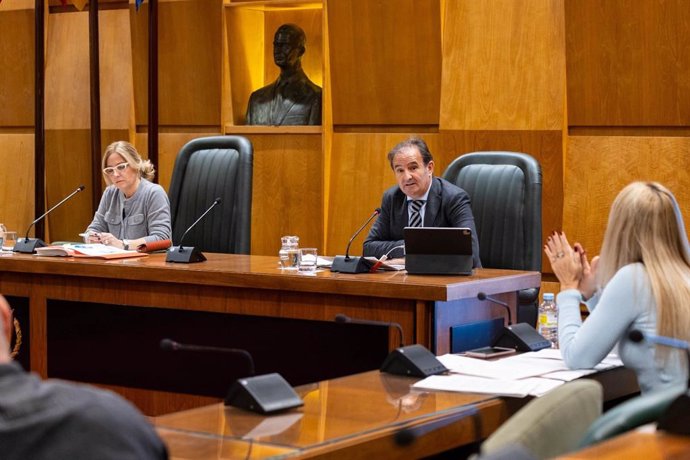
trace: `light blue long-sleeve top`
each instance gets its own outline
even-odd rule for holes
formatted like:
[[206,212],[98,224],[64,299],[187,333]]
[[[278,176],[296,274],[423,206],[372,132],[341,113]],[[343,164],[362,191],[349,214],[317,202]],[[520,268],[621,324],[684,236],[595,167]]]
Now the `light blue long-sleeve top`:
[[625,366],[636,372],[642,394],[676,386],[681,390],[687,386],[688,378],[684,351],[672,350],[666,362],[656,360],[655,346],[647,341],[636,343],[628,339],[629,331],[636,329],[645,334],[657,334],[656,305],[648,275],[642,262],[623,266],[601,291],[597,292],[586,304],[591,313],[583,323],[580,313],[580,292],[576,289],[564,290],[557,295],[557,302],[559,317],[559,342],[562,356],[568,366],[573,369],[594,367],[617,346],[619,356]]

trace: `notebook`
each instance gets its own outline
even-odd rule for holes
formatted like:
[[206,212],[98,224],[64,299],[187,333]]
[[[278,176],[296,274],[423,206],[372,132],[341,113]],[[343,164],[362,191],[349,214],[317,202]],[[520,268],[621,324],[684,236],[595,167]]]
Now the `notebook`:
[[473,263],[472,250],[472,236],[470,228],[424,227],[405,227],[404,231],[405,247],[405,262],[406,270],[410,274],[471,275]]

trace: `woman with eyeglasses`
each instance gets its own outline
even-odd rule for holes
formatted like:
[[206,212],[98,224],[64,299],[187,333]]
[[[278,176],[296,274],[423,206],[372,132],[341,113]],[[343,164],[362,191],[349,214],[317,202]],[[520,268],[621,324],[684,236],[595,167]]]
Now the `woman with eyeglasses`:
[[124,141],[118,141],[109,145],[105,150],[102,160],[103,173],[107,184],[96,213],[86,232],[85,242],[100,243],[127,250],[134,250],[142,244],[171,238],[171,220],[169,198],[160,185],[150,182],[155,173],[154,167],[149,160],[143,160],[132,144]]

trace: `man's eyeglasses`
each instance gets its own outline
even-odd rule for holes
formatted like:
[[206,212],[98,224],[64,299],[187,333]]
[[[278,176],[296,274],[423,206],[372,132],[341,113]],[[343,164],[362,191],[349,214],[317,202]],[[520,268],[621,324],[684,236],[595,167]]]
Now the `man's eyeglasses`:
[[123,171],[130,165],[126,162],[117,165],[113,167],[108,167],[103,169],[103,171],[106,175],[111,176],[115,173],[116,169],[119,173],[125,172]]

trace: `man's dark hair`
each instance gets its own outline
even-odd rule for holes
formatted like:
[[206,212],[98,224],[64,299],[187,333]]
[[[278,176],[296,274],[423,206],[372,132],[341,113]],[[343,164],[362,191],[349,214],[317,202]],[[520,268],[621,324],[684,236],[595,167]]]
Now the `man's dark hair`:
[[388,154],[388,159],[392,169],[393,167],[393,162],[395,155],[404,149],[412,147],[416,147],[420,153],[425,166],[429,164],[430,161],[433,161],[433,157],[427,145],[424,140],[418,137],[411,137],[397,144]]

